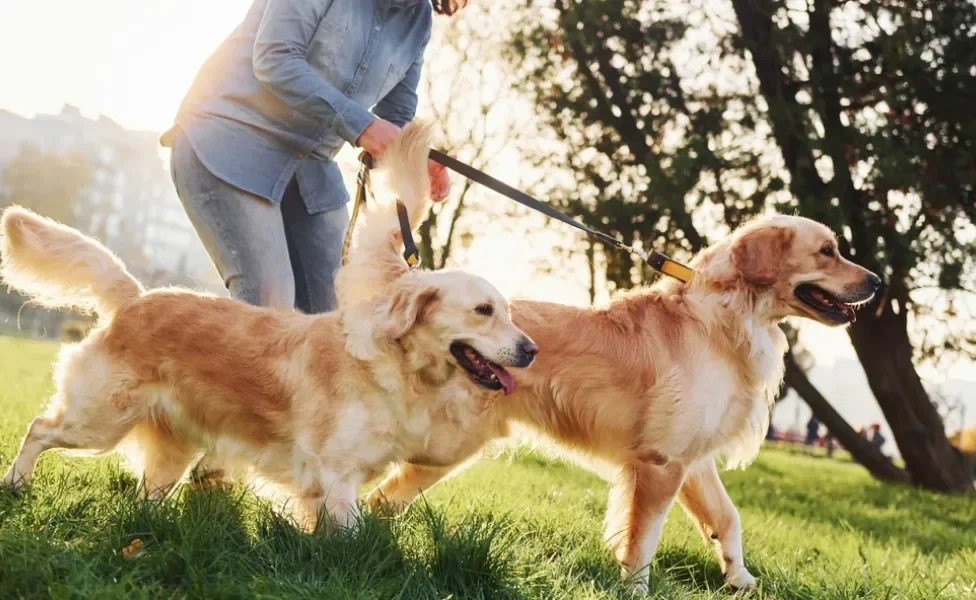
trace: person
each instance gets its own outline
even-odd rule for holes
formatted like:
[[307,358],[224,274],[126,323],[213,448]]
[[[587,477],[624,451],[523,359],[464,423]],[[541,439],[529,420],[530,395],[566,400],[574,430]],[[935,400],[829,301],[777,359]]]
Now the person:
[[871,444],[882,454],[884,455],[883,448],[887,439],[882,434],[880,430],[880,423],[874,423],[871,428],[872,433],[870,439]]
[[832,458],[834,453],[835,447],[835,443],[836,439],[830,430],[828,429],[825,433],[823,438],[824,444],[828,458]]
[[[255,0],[241,23],[202,66],[178,110],[174,126],[161,137],[162,145],[171,148],[171,174],[182,205],[233,298],[257,305],[319,313],[335,308],[334,275],[339,266],[348,216],[348,193],[334,157],[347,142],[379,158],[403,126],[414,118],[418,102],[417,89],[431,32],[433,13],[452,15],[467,3],[463,0]],[[432,161],[428,166],[433,199],[443,199],[450,191],[446,169]]]
[[812,453],[814,444],[819,440],[819,433],[820,423],[816,416],[812,415],[806,426],[807,431],[804,444],[808,453]]

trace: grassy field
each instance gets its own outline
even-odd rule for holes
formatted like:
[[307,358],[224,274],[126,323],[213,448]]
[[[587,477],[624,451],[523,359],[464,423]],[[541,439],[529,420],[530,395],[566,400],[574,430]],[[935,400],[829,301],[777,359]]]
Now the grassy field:
[[[34,484],[21,498],[0,492],[0,598],[278,598],[629,598],[631,594],[618,583],[616,566],[601,544],[601,521],[606,502],[606,484],[575,467],[526,454],[504,460],[486,461],[429,493],[426,500],[398,518],[366,518],[358,534],[329,533],[302,535],[246,492],[181,492],[176,499],[155,506],[135,499],[135,481],[120,472],[113,459],[67,459],[48,454],[41,461]],[[976,598],[976,502],[879,484],[854,465],[766,450],[755,465],[724,477],[743,515],[746,564],[761,582],[760,598]],[[0,468],[6,469],[24,430],[51,389],[49,367],[56,348],[53,344],[0,337]],[[728,598],[715,559],[677,507],[669,519],[651,577],[651,598]]]

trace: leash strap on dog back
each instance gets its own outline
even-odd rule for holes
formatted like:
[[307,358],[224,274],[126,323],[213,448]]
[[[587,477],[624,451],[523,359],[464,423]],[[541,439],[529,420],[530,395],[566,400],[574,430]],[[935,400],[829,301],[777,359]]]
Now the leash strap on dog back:
[[529,208],[582,231],[614,247],[637,255],[657,272],[674,278],[686,283],[691,281],[695,271],[686,265],[673,260],[665,254],[652,250],[649,254],[641,250],[628,245],[618,239],[589,227],[571,218],[560,211],[496,179],[477,169],[439,151],[431,149],[429,158],[465,177]]
[[[373,166],[373,157],[364,150],[359,156],[360,166],[357,176],[357,182],[353,208],[343,244],[341,261],[343,265],[348,264],[348,254],[356,223],[361,209],[366,202],[369,184],[369,173]],[[419,250],[414,241],[410,224],[408,212],[403,202],[397,201],[397,214],[405,249],[403,257],[411,269],[419,268],[421,264],[421,258]]]
[[419,250],[414,241],[408,213],[406,206],[402,202],[398,201],[396,203],[399,223],[404,246],[404,251],[403,256],[408,265],[412,269],[416,269],[420,267],[422,262]]

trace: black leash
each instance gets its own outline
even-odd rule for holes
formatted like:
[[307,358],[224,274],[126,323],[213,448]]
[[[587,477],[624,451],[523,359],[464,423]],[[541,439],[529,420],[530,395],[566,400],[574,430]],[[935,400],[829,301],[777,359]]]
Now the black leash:
[[[694,270],[687,266],[671,259],[666,255],[653,250],[648,254],[641,250],[628,245],[618,239],[580,223],[560,211],[489,175],[439,151],[430,149],[429,158],[469,179],[529,208],[582,231],[614,247],[637,255],[656,271],[687,283],[694,277]],[[361,207],[365,200],[369,179],[368,173],[372,165],[372,158],[364,151],[360,156],[361,164],[357,182],[356,198],[349,227],[343,249],[343,265],[348,262],[347,255],[353,229]],[[406,207],[397,200],[397,213],[405,249],[403,256],[410,268],[415,269],[422,265],[419,250],[414,241]]]
[[653,250],[648,254],[600,231],[595,230],[573,219],[551,206],[540,201],[517,189],[439,151],[430,149],[429,158],[469,179],[527,207],[580,230],[616,248],[636,254],[657,272],[668,275],[687,283],[693,278],[695,272],[691,268],[670,258],[666,255]]
[[403,256],[410,268],[415,269],[421,266],[422,261],[419,250],[414,241],[412,234],[412,230],[407,209],[403,203],[398,200],[396,203],[399,222],[404,245],[404,252]]
[[[362,208],[366,203],[369,184],[369,173],[373,166],[373,157],[364,151],[359,156],[360,166],[357,176],[356,192],[349,224],[345,236],[342,249],[341,261],[344,266],[348,263],[348,254],[355,226]],[[396,201],[398,218],[405,249],[403,256],[411,269],[416,269],[422,264],[419,249],[415,243],[410,225],[408,211],[401,201]]]

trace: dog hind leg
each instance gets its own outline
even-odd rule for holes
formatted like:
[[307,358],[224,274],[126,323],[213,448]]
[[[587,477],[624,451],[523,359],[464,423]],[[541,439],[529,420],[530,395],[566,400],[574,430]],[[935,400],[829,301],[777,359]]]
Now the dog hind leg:
[[62,390],[53,397],[47,414],[36,418],[32,423],[23,441],[17,456],[3,479],[3,483],[15,489],[30,481],[37,461],[42,453],[54,449],[60,449],[96,453],[111,451],[121,442],[134,424],[131,412],[123,410],[122,415],[111,409],[112,399],[95,399],[95,404],[91,403],[92,398],[76,398]]
[[611,487],[606,520],[606,539],[622,568],[622,576],[633,584],[638,591],[647,591],[650,563],[656,552],[667,514],[681,485],[684,474],[684,468],[678,463],[660,465],[642,462],[624,465]]
[[126,438],[123,447],[123,452],[138,475],[142,477],[141,490],[149,499],[157,499],[165,497],[171,493],[197,460],[199,453],[197,449],[181,440],[174,434],[165,421],[156,420],[137,424]]

